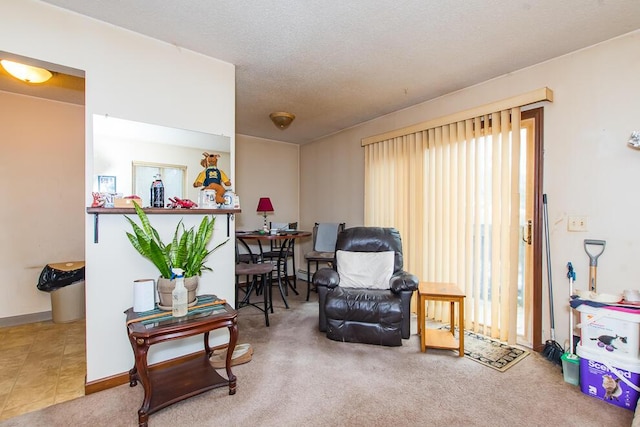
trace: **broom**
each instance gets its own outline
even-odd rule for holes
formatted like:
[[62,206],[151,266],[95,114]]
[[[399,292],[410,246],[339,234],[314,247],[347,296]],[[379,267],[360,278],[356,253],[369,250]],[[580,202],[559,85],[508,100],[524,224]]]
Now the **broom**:
[[543,210],[546,246],[547,275],[549,292],[550,318],[550,323],[551,327],[550,334],[550,340],[546,341],[543,351],[543,355],[549,360],[559,365],[562,363],[561,358],[564,353],[564,349],[555,339],[555,332],[554,311],[552,282],[550,250],[549,229],[548,218],[547,195],[543,193]]

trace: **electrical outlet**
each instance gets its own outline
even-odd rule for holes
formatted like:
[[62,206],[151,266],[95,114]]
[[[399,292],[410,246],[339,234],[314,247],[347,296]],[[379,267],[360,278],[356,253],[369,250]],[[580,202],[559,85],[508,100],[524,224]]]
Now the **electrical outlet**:
[[568,223],[567,227],[568,231],[579,232],[584,232],[588,231],[587,228],[587,216],[568,216]]

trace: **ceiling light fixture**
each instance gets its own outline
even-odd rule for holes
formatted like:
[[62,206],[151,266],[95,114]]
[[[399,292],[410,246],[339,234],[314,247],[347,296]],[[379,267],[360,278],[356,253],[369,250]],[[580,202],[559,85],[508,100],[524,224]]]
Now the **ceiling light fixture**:
[[287,128],[292,122],[295,118],[295,114],[284,112],[273,112],[269,116],[273,122],[279,129],[283,130]]
[[0,63],[5,70],[14,77],[28,83],[44,83],[52,77],[52,73],[44,68],[36,67],[23,64],[7,60],[0,60]]

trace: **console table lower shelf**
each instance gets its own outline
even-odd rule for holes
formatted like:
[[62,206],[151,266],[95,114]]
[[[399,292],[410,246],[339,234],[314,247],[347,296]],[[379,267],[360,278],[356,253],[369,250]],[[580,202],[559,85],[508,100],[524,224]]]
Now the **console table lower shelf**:
[[[229,329],[229,348],[235,348],[238,333],[237,322],[237,312],[223,302],[218,306],[197,309],[198,305],[187,316],[180,318],[167,317],[160,319],[153,319],[154,315],[148,316],[151,320],[138,321],[142,317],[131,309],[127,310],[127,328],[135,359],[135,365],[129,372],[130,386],[135,387],[139,380],[144,388],[144,400],[138,412],[139,427],[147,427],[150,415],[174,403],[216,388],[228,386],[230,396],[236,393],[236,378],[231,369],[232,350],[227,352],[226,369],[227,379],[220,375],[211,365],[209,359],[212,354],[212,350],[209,345],[209,332],[224,327]],[[148,368],[147,363],[147,355],[150,345],[162,342],[192,336],[204,333],[204,352],[184,359],[177,363],[172,363],[167,366]]]
[[[211,366],[208,354],[171,367],[160,369],[150,369],[149,374],[150,389],[152,390],[147,407],[141,410],[148,416],[172,404],[188,398],[213,389],[230,385],[230,381],[217,373]],[[130,386],[137,386],[135,372],[130,372]],[[235,394],[235,383],[234,388],[230,390],[229,395]]]

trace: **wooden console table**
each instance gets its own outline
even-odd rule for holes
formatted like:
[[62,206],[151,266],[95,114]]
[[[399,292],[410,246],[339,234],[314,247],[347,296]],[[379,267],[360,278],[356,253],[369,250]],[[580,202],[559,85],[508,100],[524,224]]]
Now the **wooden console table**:
[[[454,283],[420,282],[418,289],[418,333],[420,337],[421,351],[425,352],[427,347],[433,348],[450,349],[457,349],[459,353],[459,357],[464,357],[464,303],[465,295]],[[426,329],[426,312],[425,303],[429,300],[450,302],[450,330],[430,329]],[[458,339],[455,339],[455,303],[458,302],[459,320],[458,318],[459,328]]]
[[[231,370],[231,361],[232,351],[227,351],[226,368],[227,379],[218,374],[209,361],[212,351],[209,345],[209,332],[226,326],[230,332],[229,348],[235,348],[238,334],[237,313],[232,307],[225,303],[220,305],[203,308],[191,311],[186,317],[176,318],[169,316],[140,321],[140,313],[133,312],[133,308],[126,309],[128,335],[135,357],[135,366],[129,371],[130,387],[136,386],[139,380],[144,388],[144,400],[138,412],[139,427],[146,427],[151,414],[174,403],[215,388],[228,385],[230,396],[236,393],[236,377]],[[147,354],[151,345],[161,342],[194,336],[204,333],[204,353],[192,358],[184,358],[186,361],[163,368],[149,368],[147,364]]]

